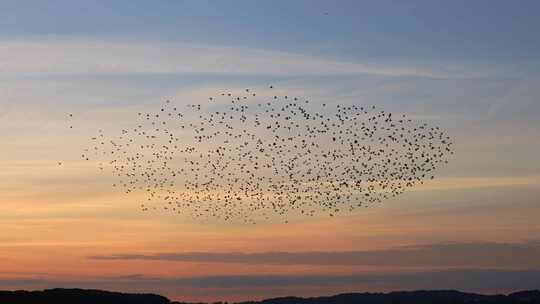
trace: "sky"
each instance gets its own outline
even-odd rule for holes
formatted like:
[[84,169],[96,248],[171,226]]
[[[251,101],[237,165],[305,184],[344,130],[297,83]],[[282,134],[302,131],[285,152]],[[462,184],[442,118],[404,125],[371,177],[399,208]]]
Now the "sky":
[[[308,296],[347,292],[428,289],[453,289],[490,293],[504,293],[522,289],[540,288],[540,119],[540,26],[538,1],[86,1],[0,1],[0,289],[38,289],[54,287],[77,287],[163,294],[173,299],[189,301],[240,300],[289,295]],[[111,179],[80,159],[81,148],[97,129],[110,130],[129,125],[135,112],[152,108],[169,98],[174,104],[186,104],[223,90],[264,89],[270,84],[283,91],[320,102],[373,105],[442,127],[453,138],[455,152],[448,165],[437,171],[437,178],[379,205],[334,217],[299,218],[289,223],[270,222],[253,225],[193,220],[169,214],[141,212],[132,199],[111,187]],[[67,113],[74,113],[78,128],[68,132]]]

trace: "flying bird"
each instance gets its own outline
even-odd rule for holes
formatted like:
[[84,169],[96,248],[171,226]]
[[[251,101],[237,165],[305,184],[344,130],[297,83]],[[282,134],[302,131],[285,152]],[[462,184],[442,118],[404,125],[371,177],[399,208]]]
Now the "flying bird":
[[[116,180],[112,186],[127,194],[142,193],[143,201],[138,204],[143,212],[158,211],[179,214],[199,219],[217,219],[250,223],[279,218],[286,222],[293,216],[313,216],[320,214],[332,216],[381,203],[433,178],[437,169],[446,164],[453,153],[452,139],[439,127],[426,124],[367,105],[328,103],[317,104],[304,97],[287,94],[257,94],[254,89],[226,90],[205,101],[189,103],[183,112],[169,100],[152,111],[135,113],[132,126],[116,130],[116,135],[107,137],[101,129],[89,141],[89,145],[81,155],[84,161],[96,160],[100,171],[108,171]],[[225,106],[216,108],[217,100]]]

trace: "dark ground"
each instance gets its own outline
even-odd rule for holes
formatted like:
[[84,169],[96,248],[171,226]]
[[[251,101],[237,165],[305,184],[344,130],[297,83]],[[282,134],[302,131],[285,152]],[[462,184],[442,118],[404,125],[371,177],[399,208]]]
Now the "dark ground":
[[[422,291],[379,293],[350,293],[331,296],[307,298],[289,297],[278,298],[255,301],[242,302],[242,304],[352,304],[362,303],[371,304],[471,304],[489,304],[540,303],[540,290],[518,292],[507,295],[484,295],[448,290],[439,290],[435,291]],[[172,302],[165,297],[153,294],[133,294],[103,291],[99,290],[69,289],[51,289],[42,291],[0,291],[0,303],[13,304],[94,304],[102,303],[111,304],[182,304],[182,302]]]

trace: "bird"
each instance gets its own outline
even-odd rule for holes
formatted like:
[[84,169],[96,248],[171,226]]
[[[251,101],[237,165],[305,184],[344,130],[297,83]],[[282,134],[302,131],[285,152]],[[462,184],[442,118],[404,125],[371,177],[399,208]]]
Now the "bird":
[[[100,171],[109,171],[115,179],[113,187],[127,194],[141,193],[145,203],[137,203],[143,212],[169,212],[198,219],[220,219],[228,222],[239,221],[250,224],[277,218],[288,224],[290,217],[301,216],[313,217],[320,213],[334,218],[342,213],[379,204],[435,177],[436,170],[447,163],[454,151],[452,139],[441,128],[410,119],[405,114],[395,115],[371,105],[313,103],[307,98],[284,93],[261,94],[252,88],[238,90],[225,90],[203,101],[191,103],[182,111],[168,99],[154,110],[135,113],[131,127],[111,131],[108,139],[102,129],[90,139],[89,146],[80,154],[84,161],[96,160]],[[217,101],[226,107],[215,109]]]

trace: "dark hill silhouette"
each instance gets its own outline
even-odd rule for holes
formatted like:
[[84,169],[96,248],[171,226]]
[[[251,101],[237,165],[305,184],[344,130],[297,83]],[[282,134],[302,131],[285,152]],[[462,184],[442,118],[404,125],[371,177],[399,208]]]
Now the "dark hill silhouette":
[[[273,298],[260,301],[245,301],[237,304],[360,304],[490,304],[540,304],[540,290],[518,292],[507,295],[484,295],[448,290],[437,290],[435,291],[421,291],[378,293],[349,293],[330,296],[306,298],[292,297]],[[0,303],[19,304],[87,304],[105,303],[116,304],[188,304],[183,302],[172,302],[165,297],[153,294],[133,294],[95,290],[73,289],[50,289],[41,291],[0,291]]]
[[0,291],[0,303],[13,304],[90,304],[105,303],[116,304],[170,304],[170,300],[163,296],[152,294],[133,294],[95,290],[73,289],[51,289],[40,291]]
[[511,304],[518,303],[525,304],[540,303],[540,291],[524,291],[507,295],[483,295],[471,293],[467,293],[451,290],[437,290],[435,291],[419,291],[401,292],[379,293],[350,293],[324,297],[304,298],[290,297],[270,299],[257,302],[245,302],[241,304],[343,304],[362,303],[371,304],[470,304]]

